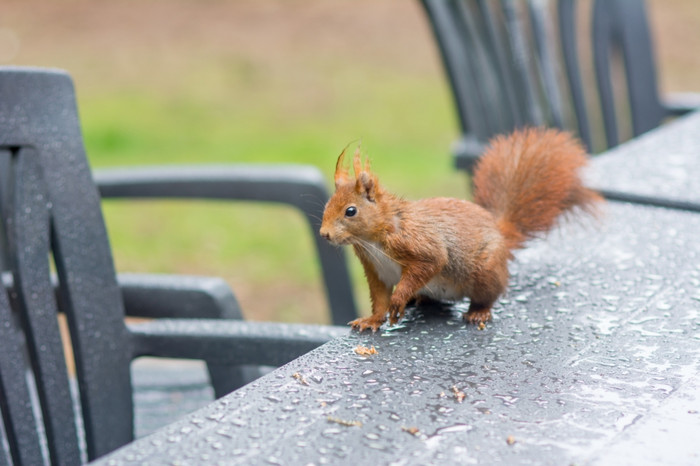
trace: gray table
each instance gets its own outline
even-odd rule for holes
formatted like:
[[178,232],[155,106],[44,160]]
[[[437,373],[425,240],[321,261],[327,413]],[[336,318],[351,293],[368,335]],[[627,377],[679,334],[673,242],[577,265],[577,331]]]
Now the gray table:
[[[510,289],[495,311],[494,321],[483,330],[461,323],[465,306],[414,308],[399,326],[374,334],[356,334],[329,343],[199,411],[98,461],[103,464],[448,464],[647,464],[663,460],[668,464],[700,464],[700,314],[700,217],[697,213],[635,205],[610,203],[600,223],[567,225],[517,255]],[[376,348],[378,354],[363,358],[353,351],[359,345]]]
[[700,110],[662,126],[594,158],[587,176],[588,185],[604,192],[611,198],[629,200],[656,205],[700,211]]

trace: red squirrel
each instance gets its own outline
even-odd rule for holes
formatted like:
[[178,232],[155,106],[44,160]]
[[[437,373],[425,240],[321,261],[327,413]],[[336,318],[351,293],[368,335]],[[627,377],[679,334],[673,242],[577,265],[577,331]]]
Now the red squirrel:
[[391,325],[403,317],[406,305],[410,300],[425,297],[440,301],[458,301],[469,297],[470,305],[464,318],[468,323],[479,324],[490,320],[492,305],[506,289],[509,280],[508,261],[513,257],[512,250],[524,247],[526,241],[551,229],[562,214],[576,210],[594,213],[601,196],[583,186],[578,170],[587,163],[586,150],[571,134],[552,129],[529,128],[492,139],[475,169],[473,178],[474,202],[450,198],[433,198],[411,201],[397,197],[384,190],[366,160],[363,165],[359,147],[354,156],[354,180],[344,166],[345,149],[338,157],[335,173],[335,192],[325,207],[320,234],[334,245],[352,245],[368,280],[373,315],[354,320],[348,324],[361,331],[368,329],[375,331],[389,318]]

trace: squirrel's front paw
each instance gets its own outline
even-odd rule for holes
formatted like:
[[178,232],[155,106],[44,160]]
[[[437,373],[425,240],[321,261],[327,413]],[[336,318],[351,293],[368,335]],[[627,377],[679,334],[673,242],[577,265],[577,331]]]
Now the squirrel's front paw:
[[375,333],[385,321],[387,317],[383,316],[373,315],[368,317],[358,318],[348,323],[353,328],[361,332],[365,330],[370,329]]

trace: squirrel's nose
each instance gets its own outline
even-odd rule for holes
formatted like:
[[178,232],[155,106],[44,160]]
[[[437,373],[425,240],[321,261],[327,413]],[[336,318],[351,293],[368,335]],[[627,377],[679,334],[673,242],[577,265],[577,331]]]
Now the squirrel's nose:
[[322,228],[320,231],[320,235],[325,239],[328,241],[332,240],[331,239],[331,236],[329,232],[326,230]]

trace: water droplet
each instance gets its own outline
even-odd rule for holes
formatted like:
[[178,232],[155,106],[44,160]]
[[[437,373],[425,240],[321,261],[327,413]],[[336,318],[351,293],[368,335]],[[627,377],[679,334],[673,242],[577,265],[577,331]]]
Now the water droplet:
[[375,442],[371,442],[367,444],[368,447],[373,449],[382,451],[387,449],[386,445],[379,443]]
[[246,421],[243,420],[238,418],[235,418],[228,421],[232,424],[238,427],[243,427],[247,425]]
[[328,428],[323,431],[322,434],[323,437],[330,438],[336,435],[341,433],[341,430],[338,428]]
[[452,433],[463,432],[467,432],[473,429],[472,425],[462,424],[455,424],[455,425],[438,428],[430,437],[431,437],[443,434]]
[[224,412],[216,412],[218,413],[213,413],[207,416],[208,419],[216,421],[220,421],[223,417],[224,416]]

